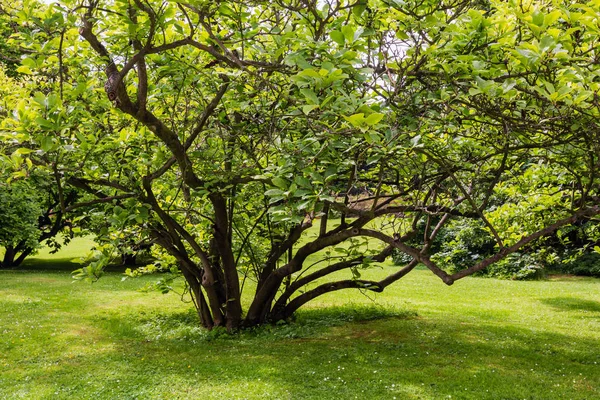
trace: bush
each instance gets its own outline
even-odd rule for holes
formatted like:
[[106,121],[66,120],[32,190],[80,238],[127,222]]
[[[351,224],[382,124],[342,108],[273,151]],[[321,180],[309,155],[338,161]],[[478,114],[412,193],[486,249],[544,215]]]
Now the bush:
[[430,258],[449,273],[454,273],[467,268],[493,254],[495,243],[494,239],[486,229],[481,221],[465,219],[451,221],[441,234],[442,242],[439,247],[439,251]]
[[517,253],[513,253],[497,263],[489,267],[487,273],[490,276],[503,279],[521,280],[538,279],[546,278],[546,269],[542,259],[539,257],[538,253],[529,254]]
[[600,277],[600,254],[596,252],[592,252],[580,250],[579,251],[565,252],[561,260],[561,262],[556,264],[553,269],[557,272],[565,273],[583,276],[587,276]]
[[[451,274],[471,266],[494,254],[496,243],[481,221],[466,219],[457,219],[452,221],[441,231],[432,247],[435,254],[430,258],[439,266]],[[545,248],[534,252],[526,253],[514,253],[483,271],[479,272],[479,276],[489,276],[497,278],[518,280],[543,278],[546,274],[546,267],[557,262],[557,257],[555,253]],[[392,254],[393,262],[397,265],[404,265],[410,261],[411,257],[397,250]]]

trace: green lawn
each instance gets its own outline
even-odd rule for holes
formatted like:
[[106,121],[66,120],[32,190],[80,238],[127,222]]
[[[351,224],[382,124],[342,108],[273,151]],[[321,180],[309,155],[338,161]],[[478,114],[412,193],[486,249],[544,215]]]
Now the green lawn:
[[[355,291],[338,292],[311,302],[292,325],[263,328],[231,337],[219,331],[208,333],[197,327],[191,304],[182,302],[177,294],[141,293],[139,289],[157,278],[149,277],[121,282],[122,274],[110,273],[95,284],[72,281],[68,272],[60,270],[60,263],[71,258],[57,254],[51,263],[56,271],[32,272],[46,257],[29,262],[29,271],[0,271],[0,399],[367,399],[600,399],[600,280],[581,278],[564,278],[546,281],[520,282],[469,277],[448,288],[426,270],[416,270],[382,294],[365,296]],[[395,267],[390,265],[365,274],[381,276]],[[76,254],[75,248],[66,248],[67,253]]]

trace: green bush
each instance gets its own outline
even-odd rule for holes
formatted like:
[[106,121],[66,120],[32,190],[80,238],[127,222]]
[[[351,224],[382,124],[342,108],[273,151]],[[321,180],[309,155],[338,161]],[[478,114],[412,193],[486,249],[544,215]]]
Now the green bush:
[[553,269],[557,272],[565,273],[583,276],[587,276],[600,277],[600,254],[596,252],[591,252],[579,250],[579,251],[566,252],[561,259],[561,262],[556,264]]
[[521,280],[540,279],[544,278],[546,275],[546,269],[542,259],[537,253],[527,254],[517,252],[509,255],[504,259],[489,267],[487,273],[490,276],[503,279]]
[[458,219],[449,223],[441,235],[442,242],[439,247],[439,250],[430,258],[442,268],[451,273],[454,273],[467,268],[488,257],[494,253],[495,240],[485,228],[482,222],[477,220],[462,219]]
[[[468,219],[457,219],[452,221],[441,231],[432,247],[433,256],[430,258],[439,266],[451,274],[467,268],[491,256],[496,252],[494,239],[481,221]],[[557,262],[557,257],[555,253],[546,249],[541,249],[534,252],[524,252],[512,254],[477,274],[481,276],[489,276],[497,278],[518,280],[543,278],[546,274],[546,266]],[[404,265],[410,261],[411,257],[399,251],[395,251],[392,256],[395,265]]]

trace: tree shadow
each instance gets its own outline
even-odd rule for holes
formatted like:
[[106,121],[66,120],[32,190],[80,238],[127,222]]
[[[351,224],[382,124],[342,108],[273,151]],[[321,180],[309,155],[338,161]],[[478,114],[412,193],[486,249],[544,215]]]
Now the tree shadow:
[[82,267],[81,261],[79,259],[71,257],[57,258],[48,259],[48,258],[29,257],[16,269],[20,270],[57,271],[73,271]]
[[600,313],[600,302],[589,300],[582,299],[571,297],[556,297],[550,298],[541,299],[541,302],[554,308],[561,311],[582,311]]
[[[354,321],[315,331],[301,338],[283,335],[292,327],[296,329],[308,320],[325,326],[331,318],[343,321],[348,310],[308,310],[298,323],[271,327],[269,333],[213,336],[209,341],[206,331],[195,326],[193,315],[180,312],[132,319],[130,315],[110,315],[104,322],[94,319],[94,325],[104,332],[96,338],[108,337],[112,343],[110,349],[79,356],[76,363],[64,363],[49,372],[42,369],[29,374],[40,379],[39,384],[51,387],[53,374],[67,376],[82,368],[104,365],[101,370],[95,370],[93,379],[101,385],[85,387],[86,395],[99,398],[158,398],[187,396],[209,398],[327,399],[356,398],[390,399],[394,397],[412,399],[463,398],[467,399],[560,398],[583,399],[599,398],[600,376],[597,366],[600,356],[590,349],[598,348],[599,339],[530,330],[526,327],[473,323],[451,316],[435,319],[400,317],[392,310],[386,318],[382,311],[365,311],[364,317],[354,317]],[[144,336],[144,325],[159,318],[161,326],[177,329],[180,334]]]
[[[85,264],[78,258],[69,257],[59,258],[55,258],[29,257],[18,267],[12,269],[17,271],[21,270],[28,271],[52,271],[71,272],[83,267]],[[104,268],[104,272],[125,272],[126,269],[131,267],[115,263],[109,265]]]

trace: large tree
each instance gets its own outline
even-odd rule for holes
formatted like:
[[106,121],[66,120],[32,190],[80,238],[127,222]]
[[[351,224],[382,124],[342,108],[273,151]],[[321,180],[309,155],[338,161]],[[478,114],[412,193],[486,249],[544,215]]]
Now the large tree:
[[[190,289],[202,324],[209,328],[222,325],[230,329],[289,318],[300,306],[323,294],[349,288],[380,292],[422,263],[448,285],[482,269],[563,226],[599,215],[597,175],[600,151],[598,132],[598,6],[556,1],[521,2],[452,0],[366,1],[186,2],[143,0],[66,0],[45,10],[25,6],[21,18],[37,18],[41,27],[21,39],[39,55],[23,59],[21,72],[30,73],[32,82],[43,82],[43,90],[21,104],[5,135],[19,135],[19,143],[41,150],[30,158],[59,154],[51,166],[60,171],[62,185],[74,185],[91,196],[77,205],[108,213],[107,220],[118,230],[136,229],[173,256]],[[450,275],[430,259],[431,242],[451,218],[479,219],[496,240],[496,254]],[[379,282],[361,278],[359,270],[385,260],[395,248],[407,254],[410,262]],[[255,290],[247,310],[242,309],[241,290]],[[312,225],[318,225],[318,234],[307,235]],[[82,272],[97,275],[93,267]]]

